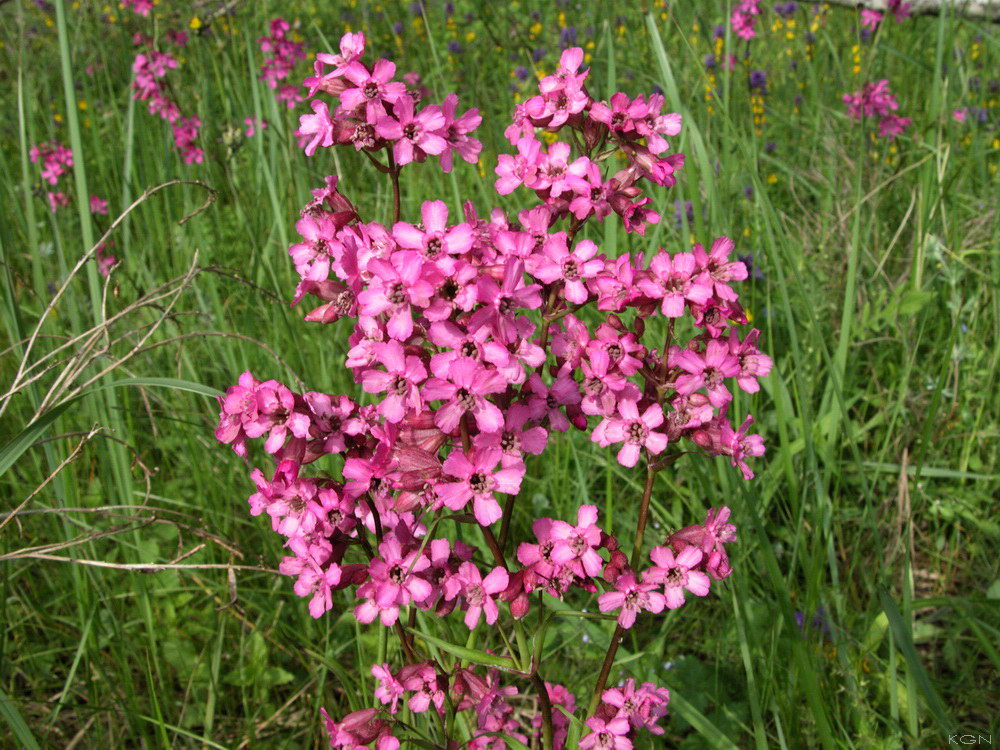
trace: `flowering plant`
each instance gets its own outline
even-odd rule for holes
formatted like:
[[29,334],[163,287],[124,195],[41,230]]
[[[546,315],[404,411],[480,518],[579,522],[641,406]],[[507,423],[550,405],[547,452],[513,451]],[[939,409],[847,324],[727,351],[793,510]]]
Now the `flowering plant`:
[[[456,156],[474,164],[483,147],[472,135],[482,120],[475,109],[460,114],[455,93],[434,105],[413,74],[398,82],[393,61],[361,62],[367,40],[359,32],[343,36],[338,54],[317,54],[314,75],[306,80],[313,113],[302,116],[297,134],[307,155],[332,146],[353,147],[390,179],[393,193],[392,223],[374,221],[340,192],[338,176],[330,176],[302,211],[290,254],[300,278],[293,303],[316,300],[304,320],[329,324],[346,317],[354,321],[346,363],[370,403],[320,392],[297,393],[275,380],[259,380],[247,371],[222,399],[217,438],[248,458],[247,440],[262,438],[277,467],[269,473],[253,469],[252,515],[267,514],[290,552],[279,565],[317,618],[334,607],[334,591],[353,589],[355,619],[392,630],[400,647],[392,653],[381,637],[372,706],[337,720],[323,714],[332,747],[392,750],[404,739],[432,747],[630,748],[638,732],[661,733],[670,693],[652,683],[606,686],[621,636],[644,614],[682,607],[688,593],[701,597],[732,572],[726,546],[737,537],[728,507],[710,508],[704,522],[678,530],[646,550],[644,540],[655,476],[686,452],[724,455],[747,478],[754,476],[746,460],[765,451],[748,415],[738,427],[730,423],[731,383],[752,394],[772,363],[758,348],[759,331],[738,332],[747,321],[731,283],[748,276],[726,236],[688,251],[607,257],[582,231],[590,221],[618,220],[633,234],[661,220],[642,184],[673,185],[684,160],[665,140],[681,131],[681,116],[664,112],[662,95],[592,99],[580,48],[564,50],[556,71],[539,81],[539,94],[518,105],[505,132],[516,152],[499,156],[495,189],[502,196],[523,188],[534,202],[513,218],[496,208],[483,218],[469,202],[457,218],[440,199],[422,203],[418,222],[402,220],[400,170],[434,155],[448,172]],[[515,543],[513,519],[527,468],[556,435],[571,430],[588,431],[592,442],[616,449],[619,464],[646,469],[630,554],[601,522],[596,506],[582,505],[573,519],[534,518],[531,538]],[[618,622],[596,683],[581,708],[566,687],[543,680],[540,661],[549,616],[530,629],[524,619],[533,607],[540,615],[555,598],[582,602],[595,595],[601,615],[560,607],[549,614],[614,618]],[[460,618],[471,633],[463,644],[444,639],[422,613]],[[441,536],[451,524],[465,541]],[[607,168],[617,154],[626,166]],[[539,130],[565,137],[538,139]],[[655,330],[660,346],[644,343]],[[681,334],[685,318],[694,334]]]

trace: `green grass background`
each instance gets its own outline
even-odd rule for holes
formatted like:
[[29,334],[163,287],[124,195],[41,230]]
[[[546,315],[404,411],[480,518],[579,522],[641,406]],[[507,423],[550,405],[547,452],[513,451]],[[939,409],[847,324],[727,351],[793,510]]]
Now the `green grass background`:
[[[160,2],[150,20],[101,2],[54,3],[51,10],[18,0],[0,5],[1,391],[9,391],[36,323],[44,323],[28,364],[110,318],[109,336],[90,341],[96,355],[69,382],[88,385],[41,430],[24,431],[87,337],[55,353],[38,379],[11,396],[0,421],[0,512],[10,513],[59,469],[0,532],[0,747],[321,747],[318,709],[337,715],[370,704],[371,678],[353,665],[373,662],[379,634],[355,624],[346,593],[328,616],[314,622],[285,578],[253,570],[118,570],[30,557],[26,553],[126,564],[169,562],[202,544],[184,563],[276,568],[281,540],[247,512],[248,468],[212,436],[217,407],[204,393],[229,386],[244,369],[318,390],[357,393],[342,365],[348,325],[308,326],[289,304],[296,277],[285,251],[300,207],[328,173],[342,174],[342,190],[371,217],[390,218],[389,185],[353,152],[328,150],[306,160],[291,134],[305,105],[290,113],[256,77],[263,57],[256,42],[276,15],[287,17],[311,52],[333,49],[345,29],[366,31],[371,51],[421,73],[436,102],[452,89],[483,114],[481,165],[458,164],[451,178],[429,163],[403,171],[404,219],[426,198],[493,206],[492,172],[515,97],[531,96],[515,68],[550,72],[568,39],[587,51],[592,93],[662,91],[686,124],[673,146],[689,155],[677,187],[652,193],[665,220],[642,237],[601,225],[589,230],[607,254],[674,248],[729,233],[762,274],[739,289],[776,367],[756,397],[738,396],[735,413],[753,412],[769,447],[753,482],[741,482],[724,460],[688,457],[658,479],[652,505],[654,535],[700,520],[707,505],[729,504],[740,529],[732,576],[709,597],[630,630],[611,679],[630,675],[670,687],[673,700],[664,738],[642,738],[639,747],[942,747],[955,731],[998,735],[997,392],[1000,242],[998,199],[998,30],[951,14],[884,23],[873,39],[859,42],[856,12],[801,4],[793,24],[779,23],[769,7],[751,44],[726,34],[721,49],[739,58],[733,72],[703,66],[727,3],[510,3],[426,2],[422,18],[406,3],[248,2],[213,20],[216,3]],[[571,518],[581,503],[597,504],[608,527],[629,536],[643,480],[579,434],[557,442],[543,462],[530,463],[513,532],[524,539],[535,515]],[[131,35],[182,27],[193,36],[167,80],[185,115],[201,117],[205,164],[186,166],[173,150],[169,127],[130,99]],[[583,704],[613,627],[608,622],[567,618],[548,630],[545,680],[570,684]],[[217,196],[210,208],[179,226],[206,198],[197,185],[172,185],[141,203],[112,234],[121,264],[106,287],[91,261],[44,319],[53,290],[116,217],[147,188],[175,179],[203,181]],[[840,96],[885,76],[913,125],[891,146],[845,115]],[[73,146],[77,165],[63,187],[75,201],[54,216],[39,195],[38,167],[27,162],[28,146],[49,138]],[[177,296],[113,317],[163,284],[187,274]],[[768,96],[752,100],[746,75],[754,68],[768,72]],[[233,134],[250,115],[267,120],[267,130],[247,141]],[[130,350],[164,312],[168,316],[131,359],[94,378]],[[94,192],[110,200],[111,216],[91,217],[84,202]],[[965,106],[987,109],[987,122],[955,122],[951,112]],[[693,201],[693,221],[675,213],[675,200]],[[516,192],[498,202],[515,211],[527,202]],[[95,425],[102,430],[73,451]]]

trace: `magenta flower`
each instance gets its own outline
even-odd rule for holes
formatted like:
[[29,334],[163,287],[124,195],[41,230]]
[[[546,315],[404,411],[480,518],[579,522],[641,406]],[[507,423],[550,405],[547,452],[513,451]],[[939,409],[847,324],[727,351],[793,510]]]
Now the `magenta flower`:
[[525,471],[524,464],[513,464],[497,469],[501,456],[499,451],[472,449],[468,455],[458,450],[453,450],[444,461],[443,468],[444,472],[460,481],[444,483],[438,487],[438,495],[450,510],[462,510],[472,499],[475,518],[482,526],[490,526],[501,518],[502,512],[494,493],[517,494]]
[[680,353],[676,359],[676,365],[686,372],[677,377],[676,388],[679,395],[688,395],[704,387],[713,406],[719,408],[732,401],[732,396],[725,384],[725,379],[738,376],[741,370],[738,358],[730,352],[729,346],[724,342],[713,338],[706,346],[705,352],[701,353],[688,349]]
[[597,550],[601,541],[601,529],[597,526],[598,512],[596,506],[584,505],[579,508],[576,527],[559,519],[553,522],[550,535],[556,542],[550,557],[554,562],[571,568],[579,578],[599,576],[604,562]]
[[657,721],[668,713],[666,707],[669,701],[669,690],[658,687],[650,682],[643,683],[637,690],[634,679],[628,677],[622,686],[605,690],[601,697],[604,703],[619,710],[618,716],[625,716],[634,729],[646,729],[652,733],[659,735],[664,733],[664,728],[657,726]]
[[320,100],[313,100],[310,104],[314,114],[301,115],[299,119],[300,125],[297,136],[311,137],[303,150],[307,156],[312,156],[318,147],[328,147],[333,145],[335,128],[327,104]]
[[706,574],[698,570],[693,570],[702,562],[703,552],[699,547],[689,546],[675,556],[670,547],[654,547],[651,553],[651,558],[654,563],[645,573],[643,580],[650,583],[663,584],[666,606],[670,609],[676,609],[684,604],[684,589],[700,597],[708,594],[710,587],[710,580]]
[[505,421],[502,430],[493,432],[482,432],[475,436],[473,442],[476,448],[501,450],[505,463],[522,461],[524,453],[535,455],[541,454],[547,444],[547,431],[539,425],[527,426],[531,419],[531,410],[526,404],[516,403],[506,412]]
[[729,257],[734,247],[733,241],[727,237],[723,236],[714,241],[709,252],[705,252],[704,248],[699,244],[694,245],[692,250],[698,270],[706,274],[714,285],[714,293],[718,299],[730,302],[737,300],[738,295],[727,283],[733,280],[746,280],[748,273],[744,263],[737,261],[730,261]]
[[493,625],[500,614],[494,597],[508,588],[509,578],[507,570],[501,567],[495,567],[484,579],[477,566],[470,562],[465,562],[460,567],[458,573],[449,578],[445,586],[445,597],[452,600],[459,595],[464,599],[467,609],[464,621],[469,630],[474,630],[479,622],[480,616],[484,614],[487,625]]
[[413,331],[412,306],[423,307],[428,304],[434,290],[432,285],[422,277],[422,261],[417,253],[408,251],[394,253],[389,261],[378,258],[370,260],[367,267],[374,277],[369,287],[357,296],[363,314],[373,316],[385,312],[390,314],[387,331],[391,337],[403,341],[409,338]]
[[458,100],[457,94],[449,93],[445,98],[441,106],[441,111],[445,119],[445,124],[439,131],[446,141],[447,146],[440,156],[442,170],[446,173],[451,172],[453,167],[453,154],[457,153],[467,163],[475,164],[478,160],[483,145],[478,139],[472,138],[468,134],[476,131],[483,119],[476,108],[469,110],[460,116],[455,117]]
[[495,171],[498,177],[495,183],[495,189],[501,195],[506,195],[512,192],[523,183],[532,188],[536,173],[542,160],[540,153],[541,143],[533,137],[518,139],[517,146],[518,154],[514,156],[503,154],[498,155],[498,163]]
[[624,572],[615,583],[615,591],[605,592],[598,597],[599,608],[602,613],[620,609],[618,624],[625,629],[631,629],[639,612],[645,610],[654,613],[660,613],[666,605],[665,597],[656,591],[656,586],[649,582],[637,582],[634,572]]
[[457,429],[463,416],[468,413],[473,416],[479,429],[485,432],[499,431],[503,423],[503,415],[496,405],[487,400],[486,396],[502,392],[508,387],[505,379],[496,371],[485,367],[474,359],[463,357],[454,362],[449,369],[447,379],[431,378],[423,385],[422,396],[428,401],[440,400],[447,402],[437,409],[434,423],[447,434]]
[[[350,64],[360,59],[365,52],[366,39],[363,32],[352,33],[348,32],[343,35],[339,43],[340,54],[317,53],[314,68],[317,76],[327,75],[339,77],[343,75]],[[325,72],[325,66],[334,66],[334,71]]]
[[579,748],[586,750],[592,748],[596,750],[632,750],[633,745],[627,736],[630,730],[630,725],[628,719],[620,715],[607,720],[596,717],[587,718],[586,725],[591,731],[579,741]]
[[751,479],[755,475],[743,459],[747,456],[759,456],[764,454],[765,450],[763,439],[758,435],[748,435],[747,431],[754,421],[752,417],[748,415],[738,430],[733,430],[731,425],[726,419],[721,426],[719,440],[724,449],[724,453],[731,457],[732,465],[739,467],[745,479]]
[[402,166],[413,161],[423,162],[428,154],[440,155],[446,150],[447,142],[436,132],[445,126],[445,116],[437,105],[427,106],[418,113],[414,114],[415,102],[410,96],[400,96],[393,108],[393,115],[380,117],[376,125],[376,131],[381,137],[394,142],[393,155],[398,165]]
[[447,680],[438,674],[435,668],[429,662],[419,664],[409,665],[399,672],[399,678],[406,690],[414,693],[408,701],[409,709],[416,713],[426,712],[432,704],[439,713],[443,713],[445,694],[443,688],[447,686]]
[[389,668],[388,664],[374,664],[370,670],[378,683],[373,696],[384,705],[388,705],[391,714],[395,714],[398,710],[399,699],[405,694],[405,689],[401,682],[397,680]]
[[418,357],[412,355],[404,356],[403,346],[397,341],[390,341],[377,346],[377,358],[386,368],[385,372],[369,369],[362,374],[362,386],[367,393],[389,392],[378,405],[379,412],[388,422],[397,423],[402,421],[407,412],[416,413],[422,411],[422,402],[418,385],[427,378],[427,371]]
[[426,260],[434,262],[444,255],[459,255],[467,252],[472,248],[474,236],[471,226],[464,222],[447,228],[448,208],[442,200],[423,202],[421,209],[423,224],[422,230],[406,222],[397,222],[393,227],[393,235],[400,247],[419,251]]
[[636,466],[642,447],[655,456],[664,450],[668,442],[667,435],[653,430],[663,424],[664,418],[662,407],[655,403],[651,405],[640,416],[636,401],[623,399],[617,403],[618,417],[606,417],[593,432],[591,440],[605,447],[614,443],[625,442],[616,456],[620,464],[627,467]]
[[739,367],[739,372],[736,377],[739,387],[749,393],[755,393],[759,391],[758,378],[766,376],[770,373],[773,365],[771,358],[761,352],[756,345],[761,331],[752,329],[742,343],[734,328],[729,336],[729,352],[736,357]]
[[541,255],[534,255],[528,262],[528,269],[531,274],[546,284],[562,281],[565,299],[575,304],[585,303],[590,296],[584,280],[595,278],[604,268],[604,260],[593,257],[597,254],[597,246],[589,240],[578,241],[572,251],[568,248],[566,235],[560,232],[549,236],[543,247]]
[[432,592],[430,583],[416,575],[430,566],[430,561],[415,549],[404,553],[402,544],[393,536],[387,536],[379,546],[380,557],[374,558],[368,566],[370,579],[357,590],[358,597],[367,599],[355,608],[355,615],[359,622],[371,623],[377,615],[384,626],[392,626],[398,618],[399,607],[408,605],[413,601],[420,602],[425,600]]
[[536,284],[525,285],[523,277],[523,263],[518,260],[504,264],[502,284],[498,285],[493,279],[486,275],[481,276],[478,282],[479,301],[485,305],[474,312],[467,323],[471,331],[488,324],[502,343],[509,343],[517,337],[517,328],[513,318],[514,311],[521,308],[528,309],[536,309],[542,306],[540,286]]
[[364,106],[368,123],[374,125],[386,114],[385,104],[396,105],[406,94],[405,83],[391,81],[395,71],[395,63],[381,58],[374,65],[370,72],[362,63],[355,61],[348,64],[344,71],[344,77],[355,86],[340,92],[341,105],[348,111]]
[[698,272],[695,257],[692,253],[681,252],[672,256],[662,249],[650,262],[648,278],[639,279],[639,288],[650,297],[661,300],[661,312],[668,317],[677,318],[684,314],[685,303],[704,304],[712,297],[712,288]]

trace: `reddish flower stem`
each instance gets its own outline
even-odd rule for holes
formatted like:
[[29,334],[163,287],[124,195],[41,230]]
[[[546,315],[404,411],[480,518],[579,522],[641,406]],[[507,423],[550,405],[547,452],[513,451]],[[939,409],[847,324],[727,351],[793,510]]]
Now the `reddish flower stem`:
[[531,676],[531,680],[537,692],[541,710],[542,720],[542,745],[544,750],[553,750],[554,745],[553,708],[544,681],[536,671]]
[[[651,463],[647,463],[647,476],[643,495],[640,507],[630,564],[635,569],[641,557],[645,529],[648,519],[648,511],[655,477],[658,470]],[[615,659],[619,644],[625,634],[625,629],[617,624],[608,648],[591,700],[588,710],[588,716],[593,716],[598,707]]]

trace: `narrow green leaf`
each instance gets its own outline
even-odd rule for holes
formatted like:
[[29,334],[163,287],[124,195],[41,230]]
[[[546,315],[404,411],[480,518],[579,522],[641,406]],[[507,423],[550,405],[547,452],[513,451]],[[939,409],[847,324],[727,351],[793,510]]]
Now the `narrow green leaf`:
[[953,730],[954,725],[947,708],[932,682],[918,655],[911,636],[893,599],[884,588],[880,587],[878,591],[879,600],[883,610],[888,618],[889,626],[895,641],[907,664],[910,674],[916,682],[933,718],[942,732],[946,735]]
[[28,727],[20,713],[13,699],[7,696],[4,691],[0,688],[0,715],[9,726],[13,736],[25,750],[40,750],[40,745]]
[[81,397],[75,397],[64,402],[51,409],[30,424],[0,450],[0,477],[13,466],[24,452],[29,448],[42,436],[55,420]]
[[511,659],[494,655],[457,645],[447,641],[411,628],[406,628],[406,630],[418,637],[436,646],[447,653],[469,662],[485,666],[494,666],[508,671],[514,669],[514,664]]

